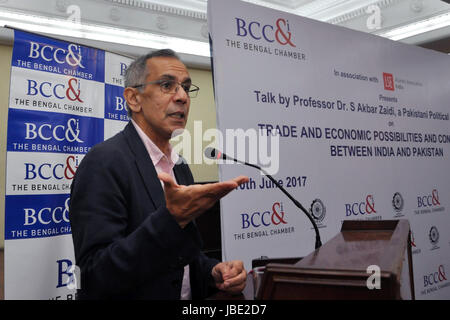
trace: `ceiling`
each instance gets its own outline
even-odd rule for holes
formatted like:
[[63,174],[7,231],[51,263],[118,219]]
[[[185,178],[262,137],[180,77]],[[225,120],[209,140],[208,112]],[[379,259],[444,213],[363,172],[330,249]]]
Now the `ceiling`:
[[[209,66],[208,28],[206,19],[207,0],[29,0],[0,0],[0,25],[7,25],[52,35],[76,39],[89,45],[98,45],[100,41],[105,49],[134,56],[149,48],[170,47],[182,52],[197,64]],[[423,46],[448,53],[450,52],[450,7],[449,0],[242,0],[244,1],[357,30],[383,36],[406,43]],[[11,31],[0,27],[0,41],[11,38]],[[416,26],[416,30],[411,33],[404,33],[405,26]],[[441,20],[440,24],[430,30],[431,21]],[[122,38],[114,40],[111,34],[118,35],[123,34]],[[73,25],[66,26],[67,22],[77,23],[76,29]]]

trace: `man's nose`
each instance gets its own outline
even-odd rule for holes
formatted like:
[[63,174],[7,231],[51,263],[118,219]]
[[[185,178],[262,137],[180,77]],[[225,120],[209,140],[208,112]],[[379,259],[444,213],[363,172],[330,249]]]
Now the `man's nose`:
[[173,97],[176,102],[185,104],[188,100],[189,98],[188,94],[179,83],[175,89],[175,93]]

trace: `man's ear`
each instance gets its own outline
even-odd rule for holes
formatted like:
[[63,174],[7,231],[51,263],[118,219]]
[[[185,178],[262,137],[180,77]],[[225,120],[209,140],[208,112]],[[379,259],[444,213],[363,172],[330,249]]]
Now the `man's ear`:
[[135,88],[128,87],[124,89],[124,91],[123,95],[129,107],[133,113],[138,113],[141,109],[141,107],[137,96],[138,92],[139,91]]

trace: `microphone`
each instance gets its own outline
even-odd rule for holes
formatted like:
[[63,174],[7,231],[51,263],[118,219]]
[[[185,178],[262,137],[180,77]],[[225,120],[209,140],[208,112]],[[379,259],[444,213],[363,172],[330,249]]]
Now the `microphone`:
[[322,245],[318,228],[316,223],[308,212],[299,201],[298,201],[291,196],[276,180],[263,169],[257,165],[238,160],[231,157],[212,147],[207,147],[204,152],[205,156],[210,159],[221,160],[219,159],[226,160],[231,160],[235,162],[255,168],[261,171],[294,203],[298,208],[302,210],[304,214],[308,217],[314,228],[316,236],[315,249],[319,249]]

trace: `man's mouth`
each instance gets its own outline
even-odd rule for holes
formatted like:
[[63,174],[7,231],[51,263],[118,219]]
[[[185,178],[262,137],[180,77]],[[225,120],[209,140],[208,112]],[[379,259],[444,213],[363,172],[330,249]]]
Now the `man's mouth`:
[[185,119],[185,113],[183,112],[173,112],[175,113],[171,113],[167,116],[172,117],[178,119]]

